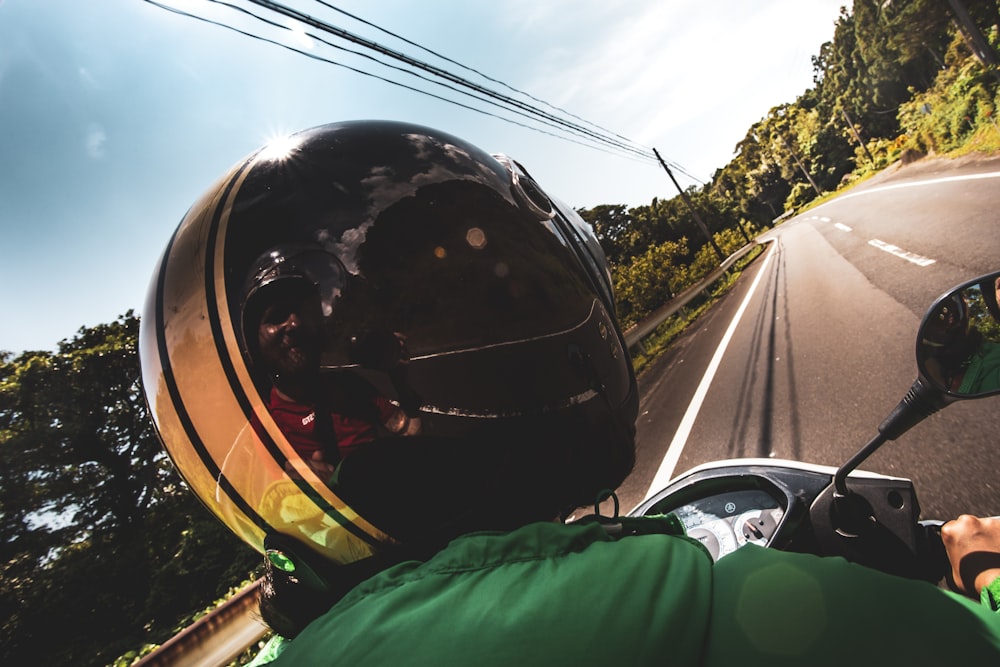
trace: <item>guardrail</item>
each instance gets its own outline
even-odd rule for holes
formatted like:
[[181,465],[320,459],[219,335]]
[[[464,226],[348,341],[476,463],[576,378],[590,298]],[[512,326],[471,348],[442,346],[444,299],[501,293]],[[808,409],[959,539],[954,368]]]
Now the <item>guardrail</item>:
[[680,310],[722,276],[736,262],[758,246],[771,241],[770,237],[753,241],[735,252],[723,261],[720,266],[714,269],[698,283],[688,288],[649,315],[645,319],[623,332],[626,345],[630,348],[640,344],[642,339],[651,333],[668,318]]
[[261,580],[257,580],[240,590],[225,602],[174,636],[155,650],[134,663],[133,667],[221,667],[229,664],[270,630],[259,617],[258,599]]
[[[180,632],[154,651],[133,664],[133,667],[225,667],[268,632],[268,628],[259,617],[258,607],[259,579],[240,591],[220,606]],[[639,323],[624,332],[625,341],[629,348],[637,344],[660,324],[683,307],[722,276],[732,265],[756,247],[772,240],[766,238],[753,241],[731,255],[697,284],[687,289]]]

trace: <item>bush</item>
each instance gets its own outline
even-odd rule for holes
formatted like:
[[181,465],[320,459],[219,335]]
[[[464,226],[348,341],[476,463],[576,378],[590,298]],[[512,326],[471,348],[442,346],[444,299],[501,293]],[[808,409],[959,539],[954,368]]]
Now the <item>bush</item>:
[[969,147],[980,150],[995,150],[1000,139],[994,136],[998,131],[995,118],[997,103],[997,84],[991,73],[987,72],[975,57],[968,55],[958,59],[959,46],[953,45],[952,58],[957,59],[956,66],[941,70],[933,86],[925,92],[916,94],[900,106],[898,117],[906,138],[905,148],[925,153],[946,153]]

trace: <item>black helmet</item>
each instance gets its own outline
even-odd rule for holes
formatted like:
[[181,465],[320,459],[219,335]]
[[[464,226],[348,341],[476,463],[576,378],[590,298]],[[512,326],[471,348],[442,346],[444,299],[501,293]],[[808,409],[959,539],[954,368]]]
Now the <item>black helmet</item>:
[[[503,527],[505,512],[521,512],[515,520],[549,517],[592,501],[601,490],[617,486],[632,468],[637,397],[635,379],[615,317],[606,260],[589,226],[571,209],[548,197],[519,164],[429,128],[390,122],[352,122],[322,126],[296,134],[280,151],[267,147],[240,163],[189,210],[168,244],[152,282],[143,314],[140,347],[145,392],[160,436],[175,465],[197,495],[238,536],[261,551],[267,539],[303,544],[336,565],[362,561],[390,546],[477,527]],[[339,387],[363,387],[421,420],[421,435],[407,439],[380,435],[340,462],[333,477],[320,474],[300,457],[269,408],[269,378],[256,355],[253,330],[263,294],[277,300],[288,293],[313,296],[322,325],[317,371]]]
[[960,293],[955,293],[940,301],[926,319],[921,331],[921,343],[931,349],[943,349],[954,345],[967,337],[969,329],[969,309],[964,296]]
[[334,302],[340,297],[346,285],[347,272],[336,256],[313,244],[292,242],[281,244],[264,252],[252,265],[244,285],[241,312],[241,332],[246,352],[254,368],[271,374],[265,381],[272,382],[284,365],[281,360],[276,360],[272,349],[261,336],[268,323],[278,324],[285,321],[293,312],[297,314],[302,325],[297,331],[296,342],[307,351],[305,362],[319,370],[319,355],[325,337],[322,322],[328,321]]

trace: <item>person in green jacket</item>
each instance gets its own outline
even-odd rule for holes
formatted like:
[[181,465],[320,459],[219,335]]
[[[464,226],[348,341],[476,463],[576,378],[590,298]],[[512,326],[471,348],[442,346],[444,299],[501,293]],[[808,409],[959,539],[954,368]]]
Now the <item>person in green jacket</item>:
[[966,362],[961,383],[957,391],[961,395],[975,395],[1000,390],[1000,343],[996,342],[996,327],[1000,320],[1000,303],[998,299],[1000,277],[992,276],[987,280],[981,282],[978,287],[982,296],[982,300],[992,320],[981,323],[983,330],[978,332],[978,346]]
[[[240,162],[191,207],[174,233],[154,274],[139,333],[144,390],[164,446],[192,490],[239,537],[266,555],[261,614],[280,636],[257,661],[283,665],[477,664],[779,665],[1000,664],[1000,618],[996,614],[1000,545],[997,522],[964,517],[943,530],[958,587],[986,603],[843,561],[746,546],[716,561],[669,516],[564,522],[571,512],[621,484],[634,465],[638,389],[615,309],[607,261],[593,231],[575,211],[547,194],[519,163],[437,130],[396,122],[360,121],[328,125],[301,132]],[[323,307],[320,372],[358,375],[383,395],[420,414],[420,436],[374,440],[327,471],[303,461],[266,408],[269,387],[240,325],[247,303],[246,278],[260,254],[282,243],[312,243],[347,272]],[[408,354],[391,365],[368,360],[396,359],[403,338]]]

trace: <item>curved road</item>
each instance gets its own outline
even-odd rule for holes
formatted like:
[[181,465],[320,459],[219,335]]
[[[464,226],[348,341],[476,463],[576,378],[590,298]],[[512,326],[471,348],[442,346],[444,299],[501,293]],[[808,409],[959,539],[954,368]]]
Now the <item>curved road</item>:
[[[638,503],[652,486],[702,462],[733,457],[778,457],[838,466],[877,433],[877,427],[915,379],[914,345],[916,329],[926,309],[937,296],[960,282],[1000,268],[1000,159],[973,161],[927,161],[882,175],[774,230],[770,249],[745,271],[738,284],[640,378],[641,399],[637,468],[619,491],[623,513]],[[862,468],[914,479],[925,518],[949,518],[963,512],[1000,515],[1000,398],[953,404],[878,451]],[[717,368],[710,382],[702,382],[715,356]],[[724,336],[729,344],[719,351]]]

